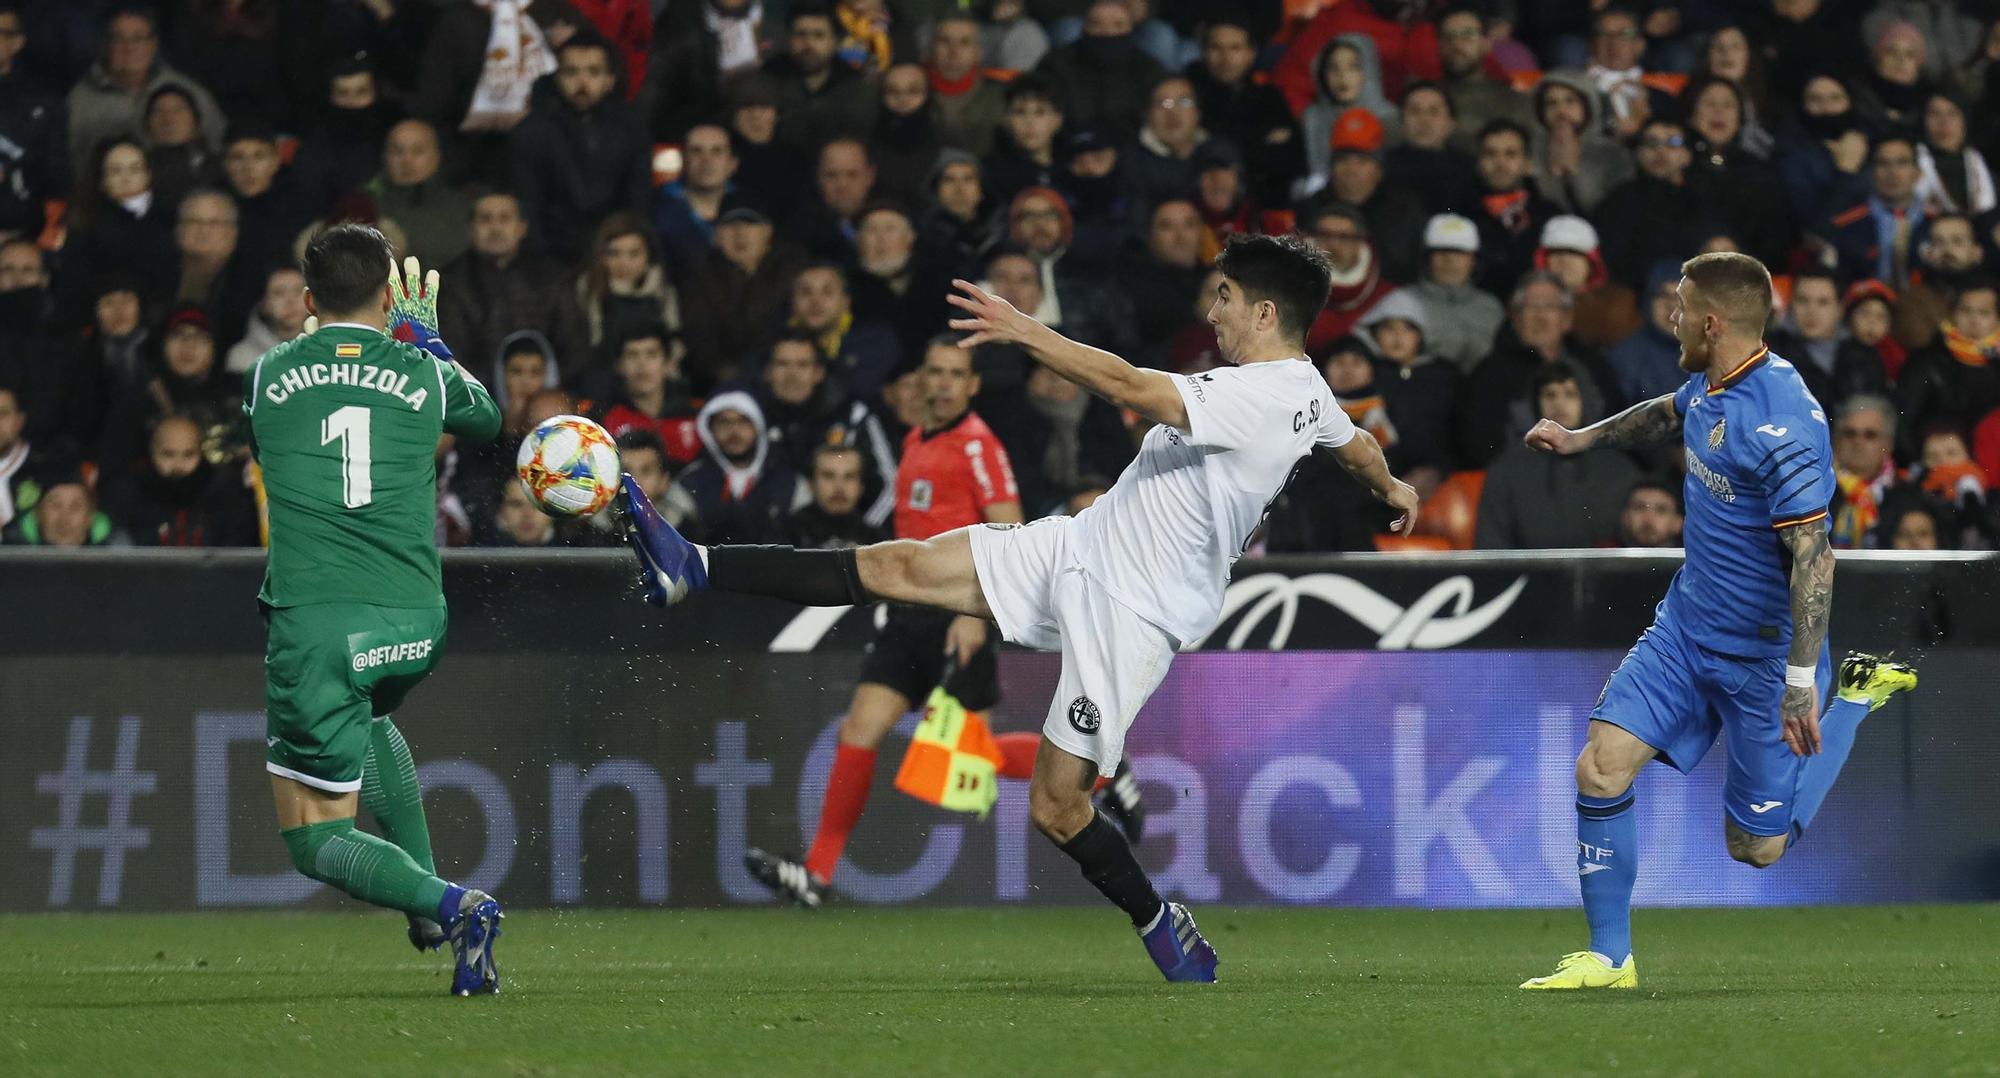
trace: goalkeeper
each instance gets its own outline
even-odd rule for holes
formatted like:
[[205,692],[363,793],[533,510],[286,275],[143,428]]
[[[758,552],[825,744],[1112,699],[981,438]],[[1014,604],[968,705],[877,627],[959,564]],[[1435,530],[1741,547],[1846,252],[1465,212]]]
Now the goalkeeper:
[[[458,962],[451,990],[459,995],[495,992],[499,984],[492,949],[502,911],[491,897],[437,877],[414,762],[390,714],[437,663],[447,628],[435,528],[435,448],[443,432],[477,444],[495,437],[501,415],[483,386],[452,358],[437,332],[435,270],[425,280],[414,258],[398,273],[388,241],[372,227],[341,223],[314,236],[303,258],[309,333],[266,352],[248,373],[243,404],[269,500],[269,559],[259,598],[266,624],[267,761],[282,838],[297,870],[371,904],[401,910],[409,919],[411,941],[422,951],[450,942]],[[365,806],[384,837],[356,830],[357,808]]]

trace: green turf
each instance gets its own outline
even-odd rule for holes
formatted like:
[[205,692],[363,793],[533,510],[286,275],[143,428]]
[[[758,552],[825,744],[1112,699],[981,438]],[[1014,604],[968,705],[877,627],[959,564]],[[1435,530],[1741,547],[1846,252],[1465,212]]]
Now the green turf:
[[1574,913],[1205,909],[1201,922],[1223,958],[1220,986],[1163,985],[1116,914],[1106,910],[513,912],[500,948],[505,994],[489,999],[447,999],[447,963],[408,950],[400,917],[367,914],[0,916],[0,1073],[443,1074],[795,1073],[1460,1074],[2000,1074],[2000,907],[1641,912],[1641,989],[1633,993],[1523,993],[1513,987],[1575,945],[1580,921]]

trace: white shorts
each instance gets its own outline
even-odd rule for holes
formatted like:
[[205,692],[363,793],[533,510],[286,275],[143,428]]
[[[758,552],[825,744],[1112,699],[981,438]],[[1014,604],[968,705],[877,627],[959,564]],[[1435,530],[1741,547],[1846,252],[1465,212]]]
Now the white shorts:
[[1177,648],[1168,634],[1115,600],[1075,562],[1070,545],[1071,517],[1050,517],[1020,526],[974,526],[969,539],[980,588],[1006,641],[1062,654],[1061,674],[1042,735],[1069,754],[1096,762],[1100,775],[1112,776],[1123,757],[1126,733],[1140,708],[1162,681]]

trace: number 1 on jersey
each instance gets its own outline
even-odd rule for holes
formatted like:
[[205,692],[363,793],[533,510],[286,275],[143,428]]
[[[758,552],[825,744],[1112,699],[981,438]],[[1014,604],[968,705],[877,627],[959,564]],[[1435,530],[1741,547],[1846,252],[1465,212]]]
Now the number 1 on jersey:
[[322,447],[338,439],[341,446],[343,503],[347,509],[360,508],[372,501],[372,481],[370,439],[370,410],[364,406],[350,405],[337,409],[322,421]]

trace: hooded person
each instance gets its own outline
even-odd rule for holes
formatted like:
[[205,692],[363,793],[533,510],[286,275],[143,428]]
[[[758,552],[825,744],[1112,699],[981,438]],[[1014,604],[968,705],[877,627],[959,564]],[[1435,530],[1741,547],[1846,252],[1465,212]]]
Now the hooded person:
[[1302,111],[1299,121],[1307,177],[1326,177],[1331,164],[1333,138],[1342,116],[1352,108],[1363,108],[1381,124],[1381,141],[1394,142],[1400,127],[1400,111],[1383,93],[1380,63],[1374,41],[1367,34],[1344,34],[1327,43],[1313,64],[1315,100]]
[[1398,289],[1364,315],[1359,325],[1372,347],[1375,391],[1381,396],[1388,418],[1398,435],[1389,455],[1392,467],[1400,476],[1418,468],[1437,468],[1439,480],[1452,468],[1452,427],[1461,376],[1454,366],[1437,358],[1428,347],[1428,316],[1421,301],[1408,289]]
[[948,147],[940,151],[926,179],[926,207],[918,220],[919,244],[953,276],[964,277],[977,272],[990,251],[1000,242],[1001,232],[987,203],[981,160],[965,150]]
[[1425,264],[1420,282],[1404,289],[1422,304],[1426,318],[1426,346],[1434,355],[1450,363],[1462,373],[1469,372],[1492,348],[1494,337],[1505,320],[1505,311],[1498,299],[1473,283],[1480,243],[1479,228],[1467,217],[1450,213],[1435,215],[1428,221],[1423,236]]
[[1572,335],[1581,345],[1598,350],[1633,334],[1642,324],[1632,291],[1611,280],[1600,252],[1597,231],[1585,218],[1564,214],[1549,220],[1542,230],[1541,241],[1533,256],[1533,268],[1550,270],[1574,296]]
[[1594,83],[1580,73],[1558,71],[1547,73],[1537,85],[1532,100],[1537,123],[1532,130],[1531,156],[1534,162],[1534,183],[1539,193],[1569,213],[1590,213],[1612,189],[1633,175],[1632,155],[1621,145],[1601,133],[1600,102]]
[[751,393],[737,390],[716,394],[701,410],[696,420],[705,455],[679,475],[670,488],[661,510],[679,530],[706,543],[771,543],[784,541],[789,515],[809,495],[791,470],[772,458],[763,411]]

